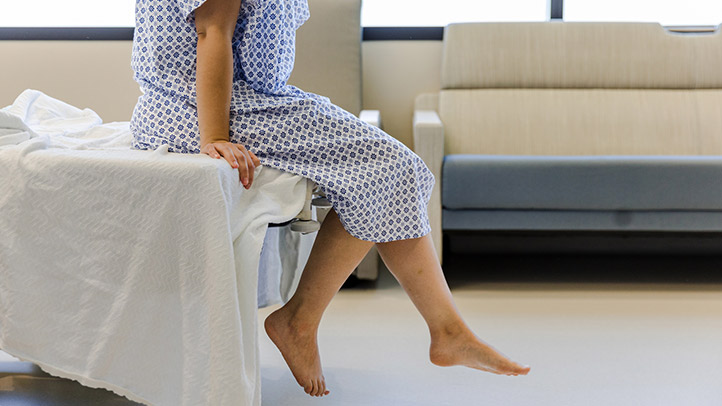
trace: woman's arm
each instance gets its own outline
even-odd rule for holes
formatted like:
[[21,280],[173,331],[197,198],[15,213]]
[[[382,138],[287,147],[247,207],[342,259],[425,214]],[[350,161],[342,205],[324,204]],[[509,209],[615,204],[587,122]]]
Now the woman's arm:
[[241,0],[208,0],[195,11],[195,21],[198,37],[197,50],[196,83],[198,118],[201,147],[201,152],[216,158],[224,157],[234,168],[238,168],[242,183],[248,188],[252,184],[254,167],[261,164],[258,158],[243,146],[229,142],[230,105],[233,76],[233,57],[231,43],[240,10]]

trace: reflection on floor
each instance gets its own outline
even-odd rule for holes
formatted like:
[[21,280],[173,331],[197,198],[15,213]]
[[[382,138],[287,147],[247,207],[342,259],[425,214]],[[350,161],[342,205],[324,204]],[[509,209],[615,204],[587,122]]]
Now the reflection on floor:
[[[346,406],[429,405],[636,405],[722,405],[722,278],[722,257],[491,257],[457,256],[447,258],[446,273],[459,307],[469,323],[480,336],[516,360],[533,366],[529,377],[501,377],[462,368],[436,368],[428,362],[428,336],[425,325],[393,278],[386,272],[376,284],[359,284],[356,288],[342,290],[333,301],[322,323],[319,340],[327,379],[332,394],[323,400],[307,397],[296,384],[281,357],[263,333],[261,344],[264,406],[329,404]],[[29,391],[19,382],[13,391],[3,390],[9,368],[23,368],[21,363],[0,363],[0,406],[110,405],[125,406],[133,404],[106,392],[86,389],[72,382],[52,379]],[[261,319],[274,308],[259,311]]]

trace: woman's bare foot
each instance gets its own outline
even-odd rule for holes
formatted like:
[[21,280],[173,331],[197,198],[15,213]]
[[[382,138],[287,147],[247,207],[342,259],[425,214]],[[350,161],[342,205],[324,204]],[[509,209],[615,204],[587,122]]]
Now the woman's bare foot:
[[439,366],[449,366],[460,365],[501,375],[526,375],[531,369],[527,366],[522,366],[512,361],[496,350],[482,341],[466,328],[457,326],[437,333],[432,333],[432,341],[430,351],[430,358],[432,363]]
[[317,343],[317,325],[299,323],[285,307],[274,312],[267,317],[264,324],[267,334],[280,351],[296,380],[304,389],[306,393],[312,396],[323,396],[330,393],[326,388]]

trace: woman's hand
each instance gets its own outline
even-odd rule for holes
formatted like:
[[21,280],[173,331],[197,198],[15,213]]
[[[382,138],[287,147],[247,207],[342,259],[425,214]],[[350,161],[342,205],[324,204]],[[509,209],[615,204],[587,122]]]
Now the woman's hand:
[[261,165],[260,160],[252,152],[247,150],[243,145],[237,144],[227,141],[211,142],[201,147],[201,153],[206,154],[213,158],[219,159],[222,157],[230,164],[232,168],[237,168],[239,171],[239,179],[246,189],[250,188],[253,182],[254,176],[254,171],[256,167]]

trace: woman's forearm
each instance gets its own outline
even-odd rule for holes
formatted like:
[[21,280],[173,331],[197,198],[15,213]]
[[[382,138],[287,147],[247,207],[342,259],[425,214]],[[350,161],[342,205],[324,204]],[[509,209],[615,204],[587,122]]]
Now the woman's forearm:
[[201,147],[211,142],[222,141],[229,141],[229,120],[233,73],[233,58],[231,46],[231,38],[227,33],[212,27],[199,34],[197,49],[197,58],[196,83],[198,119],[200,135]]

